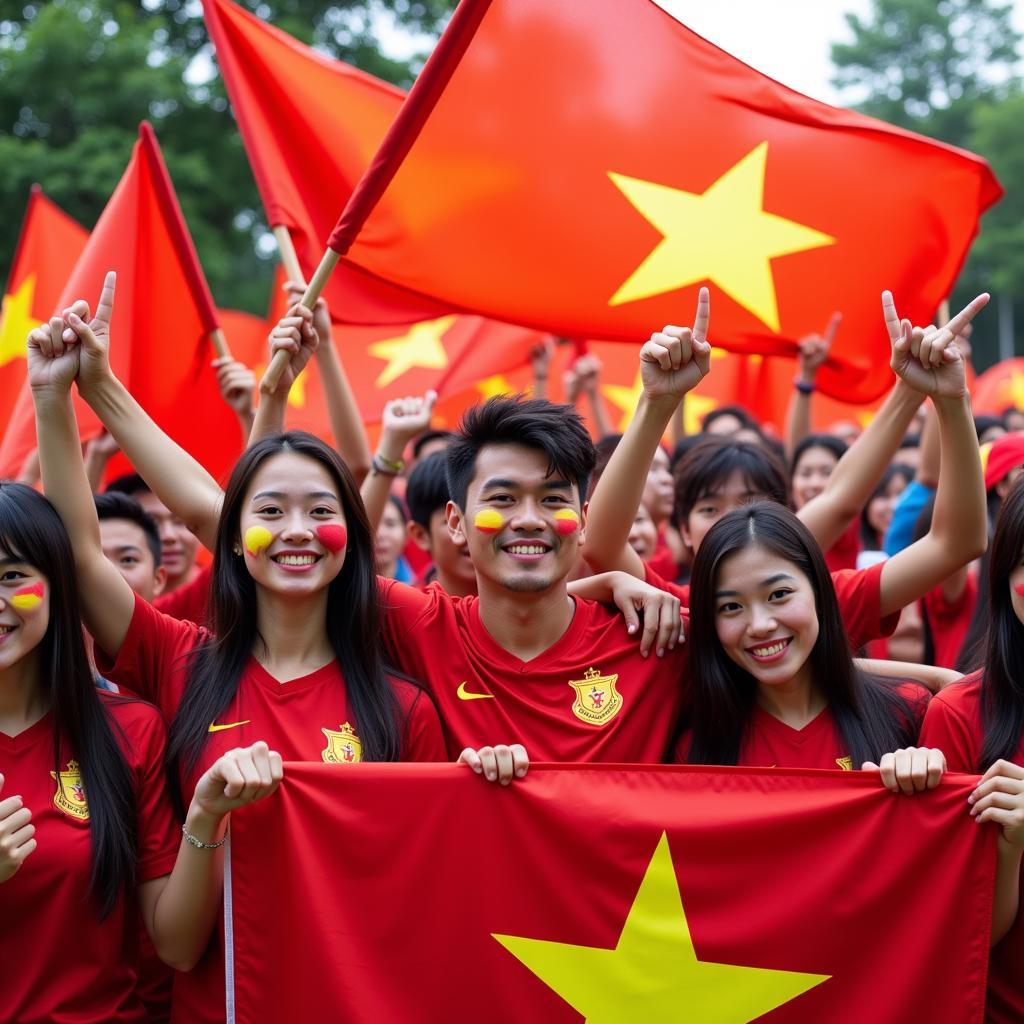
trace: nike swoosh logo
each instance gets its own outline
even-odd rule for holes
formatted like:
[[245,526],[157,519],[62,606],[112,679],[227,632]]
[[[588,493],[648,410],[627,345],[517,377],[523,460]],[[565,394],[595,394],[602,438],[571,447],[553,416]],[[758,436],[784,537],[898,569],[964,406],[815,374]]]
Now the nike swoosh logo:
[[494,699],[494,695],[487,693],[473,693],[466,690],[466,683],[464,680],[459,686],[457,690],[457,696],[462,700],[466,701],[480,699]]
[[209,733],[215,733],[221,731],[227,730],[250,723],[251,720],[244,720],[244,721],[222,724],[211,723],[208,730]]

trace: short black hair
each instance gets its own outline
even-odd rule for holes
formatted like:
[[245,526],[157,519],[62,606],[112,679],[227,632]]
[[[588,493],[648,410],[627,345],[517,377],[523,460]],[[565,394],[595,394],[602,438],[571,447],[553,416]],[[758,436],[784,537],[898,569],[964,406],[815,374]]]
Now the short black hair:
[[93,495],[97,514],[99,520],[122,519],[136,524],[143,532],[147,545],[153,556],[154,569],[159,568],[161,564],[161,542],[158,527],[155,520],[142,507],[136,499],[126,492],[108,490],[106,493]]
[[455,436],[452,431],[441,429],[430,429],[419,435],[413,443],[412,450],[413,459],[418,459],[421,451],[428,444],[433,441],[443,439],[448,443]]
[[790,464],[790,477],[794,474],[800,459],[805,452],[814,448],[821,448],[833,454],[838,462],[846,453],[849,447],[841,439],[833,435],[821,433],[807,435],[795,446]]
[[595,449],[581,417],[573,406],[552,403],[543,399],[526,399],[520,396],[498,396],[468,409],[463,415],[458,432],[447,449],[447,473],[451,500],[464,509],[478,454],[485,447],[493,445],[516,445],[539,451],[547,457],[550,474],[557,473],[577,486],[581,504],[586,498],[589,479],[595,465]]
[[701,430],[706,433],[709,427],[715,420],[727,416],[734,416],[741,424],[741,428],[755,429],[760,434],[762,429],[759,424],[744,407],[737,405],[724,405],[711,410],[701,420]]
[[695,504],[704,496],[716,493],[734,472],[740,472],[759,496],[787,505],[788,486],[785,469],[780,459],[762,445],[750,442],[738,441],[728,436],[710,435],[701,438],[678,462],[675,469],[675,513],[680,523],[685,522]]
[[920,447],[920,434],[915,432],[905,435],[898,446],[899,449],[910,449]]
[[405,496],[411,520],[427,530],[434,511],[445,508],[450,497],[447,476],[447,452],[435,452],[416,464],[408,478]]
[[104,493],[116,492],[130,495],[134,495],[143,492],[151,492],[151,488],[138,473],[132,472],[120,476],[110,481],[106,487]]

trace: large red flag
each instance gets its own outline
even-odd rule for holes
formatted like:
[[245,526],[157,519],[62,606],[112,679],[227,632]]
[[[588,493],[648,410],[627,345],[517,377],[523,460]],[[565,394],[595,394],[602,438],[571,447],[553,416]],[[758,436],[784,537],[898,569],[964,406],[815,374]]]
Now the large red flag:
[[[338,213],[365,170],[402,103],[404,91],[344,63],[323,56],[228,0],[204,0],[205,18],[270,225],[287,226],[307,281],[313,274]],[[388,286],[355,270],[333,276],[324,294],[333,313],[351,323],[409,323],[450,312],[447,307]]]
[[649,0],[463,0],[328,243],[332,249],[375,278],[465,310],[570,336],[636,341],[667,324],[689,322],[699,285],[713,287],[713,342],[737,352],[793,355],[798,337],[817,329],[835,308],[844,311],[844,329],[818,382],[828,393],[854,402],[877,398],[891,382],[888,338],[880,310],[880,291],[891,287],[905,317],[927,324],[958,273],[981,213],[1002,193],[987,163],[973,155],[795,93],[748,67],[694,34]]
[[1024,409],[1024,359],[1019,357],[998,362],[976,378],[972,387],[972,405],[976,413],[985,413],[1000,415],[1009,407]]
[[0,310],[0,436],[4,432],[25,378],[26,339],[29,332],[52,314],[56,308],[61,293],[88,238],[87,231],[45,196],[38,185],[33,185]]
[[978,1024],[982,1019],[994,879],[996,831],[971,822],[965,801],[976,778],[952,775],[934,791],[911,798],[892,796],[868,773],[608,766],[531,766],[529,777],[502,790],[458,766],[288,764],[279,794],[233,815],[227,902],[233,986],[227,994],[237,1022],[340,1020],[359,1022],[596,1024],[765,1021],[775,1024],[894,1024],[917,1020],[946,1024]]
[[[62,292],[57,309],[85,297],[94,308],[107,270],[118,272],[117,291],[111,333],[111,361],[114,372],[161,427],[216,475],[224,474],[243,446],[236,419],[221,399],[210,362],[215,355],[207,336],[217,327],[217,315],[152,129],[144,122],[126,170],[95,227]],[[0,449],[0,476],[15,473],[36,444],[32,399],[27,383],[22,390]],[[94,413],[76,396],[76,409],[83,438],[94,436],[101,427]]]

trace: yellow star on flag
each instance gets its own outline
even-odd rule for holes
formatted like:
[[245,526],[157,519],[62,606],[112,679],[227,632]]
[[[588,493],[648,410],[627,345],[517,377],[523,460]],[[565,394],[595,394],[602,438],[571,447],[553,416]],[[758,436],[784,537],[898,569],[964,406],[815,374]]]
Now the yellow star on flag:
[[456,316],[450,315],[433,320],[421,322],[413,325],[406,334],[396,338],[382,340],[369,345],[367,350],[370,355],[388,363],[375,381],[377,387],[386,387],[412,368],[442,369],[448,365],[448,357],[442,342],[443,337],[455,322]]
[[36,274],[29,274],[16,291],[5,296],[0,311],[0,368],[17,358],[26,358],[26,339],[31,330],[40,325],[41,321],[35,319],[31,313],[36,281]]
[[504,375],[498,374],[480,380],[474,385],[483,402],[491,398],[515,393],[517,391]]
[[686,1024],[747,1024],[826,981],[831,976],[698,961],[684,911],[666,833],[662,834],[614,949],[608,949],[496,934],[492,936],[591,1024]]
[[610,384],[602,385],[602,394],[620,410],[621,415],[617,428],[619,432],[625,431],[632,419],[638,402],[643,392],[642,378],[639,369],[632,387]]
[[703,418],[720,404],[716,399],[691,392],[686,395],[684,409],[684,428],[687,435],[701,434]]
[[836,243],[834,237],[763,210],[763,199],[768,143],[764,141],[730,168],[700,195],[609,171],[609,177],[641,215],[663,235],[663,239],[613,295],[608,304],[613,306],[673,291],[707,279],[774,331],[780,330],[777,300],[770,261],[774,258]]
[[[289,393],[287,404],[292,407],[297,408],[303,408],[306,402],[305,388],[306,374],[304,370],[295,380]],[[266,371],[266,364],[259,364],[253,369],[258,382]]]

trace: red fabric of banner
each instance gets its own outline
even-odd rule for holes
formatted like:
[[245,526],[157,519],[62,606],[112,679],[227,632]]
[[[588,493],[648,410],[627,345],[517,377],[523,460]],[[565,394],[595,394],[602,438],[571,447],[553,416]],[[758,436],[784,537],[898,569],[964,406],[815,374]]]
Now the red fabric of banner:
[[924,1019],[939,1024],[973,1024],[982,1018],[994,876],[995,829],[977,827],[966,812],[973,777],[949,776],[935,791],[909,798],[890,794],[868,773],[605,766],[532,766],[528,777],[506,789],[487,783],[461,766],[288,764],[280,793],[233,816],[229,865],[235,1009],[238,1022],[335,1018],[351,1022],[573,1022],[763,1021],[775,1024],[885,1024]]
[[[387,184],[343,261],[395,286],[456,308],[569,336],[634,342],[667,324],[689,324],[700,284],[712,286],[712,342],[737,352],[792,356],[798,338],[825,325],[833,309],[843,312],[843,330],[818,381],[824,392],[848,401],[873,401],[890,385],[889,343],[880,308],[880,292],[891,288],[903,316],[927,324],[956,277],[982,213],[1002,192],[984,160],[855,113],[836,109],[788,90],[700,38],[649,0],[491,0],[471,42],[455,66],[428,65],[432,81],[448,76],[446,87],[427,116],[399,116],[412,139],[402,140],[406,155],[397,173],[386,159],[373,166],[357,193],[377,195],[372,176],[383,174]],[[341,252],[350,234],[346,209],[330,244]]]

